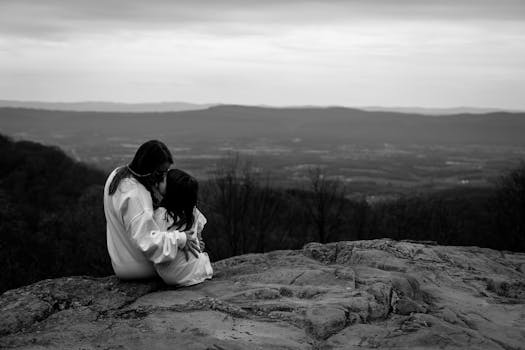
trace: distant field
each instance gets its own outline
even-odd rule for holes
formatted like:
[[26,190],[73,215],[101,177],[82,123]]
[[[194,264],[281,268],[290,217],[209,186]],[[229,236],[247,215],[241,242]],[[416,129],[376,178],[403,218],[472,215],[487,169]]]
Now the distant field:
[[176,166],[187,170],[202,179],[208,178],[222,158],[235,153],[252,160],[254,168],[263,173],[269,173],[275,184],[286,186],[302,186],[311,167],[322,166],[329,175],[348,183],[354,195],[389,196],[410,191],[426,191],[457,186],[487,186],[503,172],[517,165],[525,156],[525,114],[496,113],[479,115],[458,115],[434,117],[419,115],[382,112],[368,112],[344,108],[321,109],[283,109],[222,106],[198,111],[162,113],[109,113],[48,111],[33,109],[0,108],[0,132],[16,139],[27,139],[58,146],[77,159],[94,165],[108,171],[116,166],[129,162],[137,147],[146,140],[156,138],[166,142],[174,155]]

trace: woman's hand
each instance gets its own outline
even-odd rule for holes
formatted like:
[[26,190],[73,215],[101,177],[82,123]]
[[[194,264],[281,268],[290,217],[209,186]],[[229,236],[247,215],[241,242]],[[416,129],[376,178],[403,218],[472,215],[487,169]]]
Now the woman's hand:
[[199,238],[199,245],[201,252],[204,252],[205,250],[205,243],[203,239],[201,238]]
[[182,250],[183,251],[185,255],[186,261],[188,261],[190,257],[189,253],[193,254],[197,259],[198,257],[198,253],[200,252],[199,243],[193,236],[193,231],[185,231],[186,237],[186,244]]

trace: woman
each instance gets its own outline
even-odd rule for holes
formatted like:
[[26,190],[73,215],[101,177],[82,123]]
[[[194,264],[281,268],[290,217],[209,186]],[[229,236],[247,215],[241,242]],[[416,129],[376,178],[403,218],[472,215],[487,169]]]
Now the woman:
[[111,173],[106,182],[104,192],[104,208],[107,224],[107,245],[113,268],[118,277],[124,279],[137,279],[155,277],[156,273],[153,264],[174,260],[178,248],[194,255],[198,253],[198,242],[191,236],[191,232],[171,231],[161,231],[153,217],[154,209],[161,200],[166,187],[166,175],[173,162],[172,157],[166,145],[159,141],[153,140],[147,142],[140,146],[130,164],[116,169]]
[[[202,213],[196,208],[198,195],[198,181],[190,175],[183,171],[178,169],[172,169],[168,172],[166,184],[166,192],[161,203],[159,208],[155,210],[154,218],[162,230],[189,230],[193,232],[192,238],[199,240],[199,248],[204,251],[204,243],[202,239],[201,233],[206,223],[206,219]],[[185,252],[185,256],[178,254],[173,261],[154,265],[160,277],[169,285],[188,286],[200,283],[207,279],[211,278],[213,274],[213,270],[207,253],[200,252],[195,256],[190,256]]]

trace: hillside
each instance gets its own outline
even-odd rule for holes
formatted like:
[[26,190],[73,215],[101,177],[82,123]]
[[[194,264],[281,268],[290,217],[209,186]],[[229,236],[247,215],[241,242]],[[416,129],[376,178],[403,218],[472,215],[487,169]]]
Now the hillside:
[[0,347],[23,349],[48,348],[59,349],[84,348],[169,349],[352,349],[375,348],[430,349],[522,349],[525,339],[525,254],[470,247],[444,247],[426,243],[402,242],[383,240],[344,242],[326,244],[310,243],[300,250],[286,250],[239,256],[215,262],[215,278],[196,286],[176,289],[155,281],[122,282],[114,278],[73,277],[42,281],[22,288],[9,291],[0,296]]
[[44,278],[56,277],[72,274],[81,274],[104,275],[111,271],[105,247],[105,221],[101,202],[103,186],[106,176],[103,172],[73,160],[58,148],[27,141],[15,142],[0,134],[0,228],[0,263],[2,270],[0,277],[0,293],[8,289],[34,282]]

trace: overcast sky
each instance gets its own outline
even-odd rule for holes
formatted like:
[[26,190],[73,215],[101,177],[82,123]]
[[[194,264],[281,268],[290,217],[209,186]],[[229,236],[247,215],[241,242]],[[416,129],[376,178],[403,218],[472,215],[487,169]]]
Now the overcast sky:
[[469,106],[525,109],[525,0],[329,0],[319,1],[293,0],[207,0],[203,1],[137,0],[0,0],[0,99],[52,101],[103,101],[132,102],[183,101],[201,103],[221,103],[287,105],[404,106],[441,107]]

